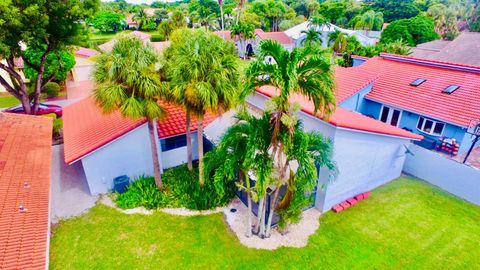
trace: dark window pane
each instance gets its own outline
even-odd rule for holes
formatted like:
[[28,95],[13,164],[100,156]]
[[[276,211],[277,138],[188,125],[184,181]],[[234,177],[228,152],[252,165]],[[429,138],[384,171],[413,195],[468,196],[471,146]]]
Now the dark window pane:
[[430,133],[432,129],[433,123],[431,120],[426,120],[425,125],[423,131],[429,133]]
[[186,146],[186,136],[184,135],[180,135],[178,136],[172,137],[161,140],[161,145],[162,151],[167,151],[182,147]]
[[436,134],[440,135],[442,132],[445,124],[443,123],[436,123],[433,133]]
[[389,108],[387,107],[383,107],[383,109],[380,120],[381,120],[381,121],[386,123],[388,118]]
[[391,122],[390,124],[394,126],[397,126],[398,124],[399,119],[400,115],[400,111],[396,110],[393,110],[393,112]]
[[417,127],[419,129],[421,129],[424,121],[424,118],[422,117],[420,117],[418,122]]

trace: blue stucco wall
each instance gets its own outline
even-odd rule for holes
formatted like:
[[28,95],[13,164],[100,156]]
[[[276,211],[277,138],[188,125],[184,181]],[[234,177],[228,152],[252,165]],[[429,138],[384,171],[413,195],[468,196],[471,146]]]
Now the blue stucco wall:
[[340,107],[353,111],[362,112],[365,107],[367,106],[364,98],[366,94],[368,94],[371,90],[374,84],[370,84],[365,87],[356,93],[339,104]]
[[479,183],[480,179],[480,170],[455,161],[433,151],[430,151],[412,144],[408,147],[414,155],[408,155],[404,167],[404,172],[412,175],[424,180],[445,190],[455,195],[480,206],[480,187]]
[[[400,121],[398,127],[403,128],[407,128],[418,134],[430,139],[438,140],[442,136],[444,136],[451,138],[455,138],[460,145],[459,153],[462,153],[467,150],[470,143],[463,143],[466,131],[467,130],[459,126],[454,125],[447,123],[442,134],[442,135],[438,136],[427,134],[418,130],[416,126],[418,122],[420,115],[415,113],[400,109],[402,113]],[[375,119],[379,119],[382,104],[371,100],[365,100],[362,108],[358,111],[365,115],[372,115]],[[425,116],[424,117],[438,121],[443,122],[443,121]]]
[[367,60],[365,59],[353,58],[353,65],[351,66],[355,67],[358,66],[362,64]]

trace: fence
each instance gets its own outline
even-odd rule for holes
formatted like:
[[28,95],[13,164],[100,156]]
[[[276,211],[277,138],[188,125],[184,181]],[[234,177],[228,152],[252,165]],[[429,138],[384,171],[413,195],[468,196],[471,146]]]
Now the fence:
[[413,155],[408,154],[404,166],[403,171],[408,174],[415,176],[441,188],[453,194],[477,205],[480,205],[480,170],[455,161],[441,154],[423,148],[412,144],[408,147]]

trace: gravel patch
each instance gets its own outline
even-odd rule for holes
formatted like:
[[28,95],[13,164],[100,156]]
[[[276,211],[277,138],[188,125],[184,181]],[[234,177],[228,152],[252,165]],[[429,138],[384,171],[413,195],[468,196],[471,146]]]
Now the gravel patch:
[[101,203],[105,205],[113,208],[125,214],[140,214],[149,215],[153,214],[154,211],[153,210],[149,210],[143,207],[139,207],[130,209],[122,209],[117,207],[115,203],[109,196],[105,195],[101,197],[100,202]]
[[208,210],[192,210],[185,208],[162,208],[158,210],[162,211],[162,212],[174,215],[183,216],[207,215],[224,212],[225,208],[226,207],[217,207],[216,209]]
[[[287,232],[283,234],[279,233],[275,228],[272,228],[270,238],[262,239],[254,235],[248,237],[245,235],[247,230],[246,225],[248,210],[246,206],[237,198],[235,198],[224,211],[226,217],[226,221],[241,243],[245,246],[251,248],[272,250],[277,249],[283,246],[288,247],[304,247],[307,245],[309,236],[313,234],[319,227],[319,220],[321,213],[314,208],[312,208],[303,212],[301,220],[298,224],[290,225]],[[234,207],[237,211],[233,212],[229,211]]]

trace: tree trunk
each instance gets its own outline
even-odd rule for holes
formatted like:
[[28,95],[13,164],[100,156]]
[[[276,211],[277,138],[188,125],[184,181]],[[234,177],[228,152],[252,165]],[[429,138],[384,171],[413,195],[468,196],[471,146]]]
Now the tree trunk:
[[275,192],[274,198],[273,201],[270,206],[269,213],[268,221],[267,222],[265,235],[266,237],[270,237],[271,223],[272,223],[273,215],[274,210],[278,200],[279,195],[280,187],[278,187]]
[[197,139],[198,147],[198,159],[199,165],[198,163],[199,173],[199,178],[200,186],[203,187],[204,185],[203,165],[203,116],[200,116],[198,120],[197,136],[198,140]]
[[260,224],[260,229],[258,235],[260,238],[264,239],[266,237],[265,232],[265,222],[266,208],[266,200],[263,200],[263,205],[261,213]]
[[149,120],[148,123],[149,134],[151,145],[151,149],[154,168],[154,177],[156,185],[159,190],[163,190],[163,182],[162,184],[160,165],[158,152],[157,145],[157,140],[155,134],[156,130],[155,129],[155,125],[154,120]]
[[221,30],[224,30],[224,16],[223,9],[223,5],[220,5],[221,21]]
[[42,56],[41,56],[39,68],[37,71],[37,75],[34,93],[33,107],[31,113],[36,115],[37,114],[40,101],[40,96],[43,85],[43,76],[45,68],[46,59],[52,48],[49,44],[46,50]]
[[193,164],[192,159],[193,161],[192,154],[193,156],[191,137],[191,115],[189,109],[186,109],[186,133],[187,153],[187,166],[190,172],[191,171],[193,170]]
[[251,191],[250,180],[248,176],[248,174],[244,174],[245,176],[246,185],[247,199],[248,212],[247,223],[246,237],[251,237],[252,235],[252,207],[251,194],[250,196]]
[[264,198],[261,198],[259,201],[258,205],[257,218],[257,222],[255,230],[255,234],[260,234],[260,229],[261,217],[263,210]]
[[8,83],[4,77],[0,76],[0,83],[7,91],[20,101],[24,110],[26,114],[31,114],[31,109],[29,96],[28,96],[26,84],[20,74],[16,71],[14,66],[13,57],[7,59],[7,65],[0,62],[0,69],[1,69],[8,73],[11,82],[13,86]]

